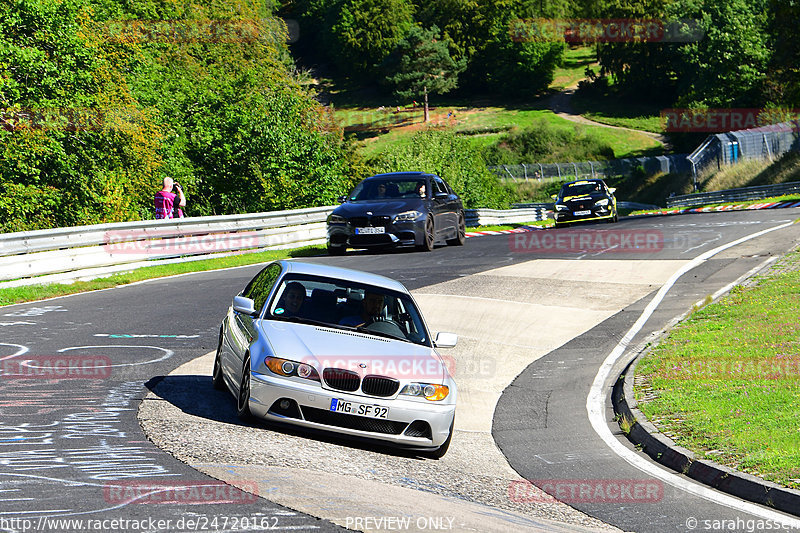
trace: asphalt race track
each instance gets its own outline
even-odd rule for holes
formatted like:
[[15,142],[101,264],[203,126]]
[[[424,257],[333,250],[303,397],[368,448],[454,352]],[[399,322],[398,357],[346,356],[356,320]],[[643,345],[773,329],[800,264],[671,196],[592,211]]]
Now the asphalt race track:
[[[310,260],[371,271],[401,280],[415,295],[432,330],[459,333],[459,345],[446,353],[454,362],[460,392],[454,441],[447,455],[438,461],[333,436],[238,422],[233,397],[211,389],[209,354],[216,346],[219,323],[232,298],[258,270],[257,266],[180,276],[98,292],[0,308],[0,387],[0,531],[87,531],[95,520],[101,530],[142,531],[338,530],[567,531],[746,531],[759,520],[792,520],[783,515],[711,491],[649,463],[645,470],[621,458],[618,447],[638,455],[613,421],[607,385],[597,412],[615,443],[598,435],[587,414],[587,399],[604,360],[613,352],[664,283],[697,256],[750,234],[785,226],[721,251],[679,277],[629,344],[633,348],[705,297],[800,243],[799,209],[624,219],[620,223],[469,239],[464,247],[437,248],[433,253],[356,254]],[[45,362],[53,358],[85,360],[96,374],[53,379],[13,376],[9,371],[20,358]],[[525,483],[527,478],[558,493],[561,503]],[[568,493],[579,483],[590,484],[593,493]],[[615,498],[609,489],[622,486],[626,498]]]

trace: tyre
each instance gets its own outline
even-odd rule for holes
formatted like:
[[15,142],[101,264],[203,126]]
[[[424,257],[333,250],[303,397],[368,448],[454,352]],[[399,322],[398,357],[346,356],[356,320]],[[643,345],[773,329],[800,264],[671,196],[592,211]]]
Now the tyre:
[[245,359],[237,400],[237,416],[243,420],[249,420],[253,417],[249,407],[250,393],[250,382],[251,378],[250,365],[250,359],[249,355]]
[[453,239],[448,240],[447,243],[449,245],[462,246],[465,242],[466,237],[465,234],[465,220],[463,212],[461,212],[458,217],[457,236]]
[[418,246],[418,250],[428,252],[432,251],[434,247],[434,242],[435,238],[434,231],[434,223],[432,217],[427,217],[425,225],[425,232],[424,239],[423,243]]
[[450,427],[448,438],[440,447],[435,450],[426,453],[427,456],[434,459],[439,459],[443,457],[447,452],[449,448],[452,438],[454,430],[454,417]]
[[219,342],[214,361],[212,376],[212,383],[215,390],[225,390],[226,386],[221,365],[221,353],[223,338],[222,332],[220,332]]
[[328,246],[327,249],[329,255],[334,256],[340,256],[345,255],[346,249],[344,246]]

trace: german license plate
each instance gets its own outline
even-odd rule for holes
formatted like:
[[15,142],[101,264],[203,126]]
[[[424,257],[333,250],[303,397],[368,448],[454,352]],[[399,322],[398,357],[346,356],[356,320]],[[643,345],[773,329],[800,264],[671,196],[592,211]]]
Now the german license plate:
[[340,399],[334,398],[331,400],[330,411],[335,412],[348,414],[370,418],[383,419],[388,419],[389,408],[376,405],[364,404],[346,401]]
[[385,234],[385,227],[361,227],[355,229],[355,234]]
[[592,211],[588,210],[583,210],[581,211],[575,211],[574,214],[576,216],[590,215]]

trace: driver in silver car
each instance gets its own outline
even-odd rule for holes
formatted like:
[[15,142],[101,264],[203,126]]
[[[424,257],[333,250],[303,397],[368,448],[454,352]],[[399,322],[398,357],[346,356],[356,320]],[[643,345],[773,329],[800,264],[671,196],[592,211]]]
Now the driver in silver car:
[[358,327],[364,326],[377,320],[381,315],[384,305],[384,295],[372,292],[366,292],[362,304],[362,311],[360,315],[356,315],[343,317],[338,324],[347,326]]

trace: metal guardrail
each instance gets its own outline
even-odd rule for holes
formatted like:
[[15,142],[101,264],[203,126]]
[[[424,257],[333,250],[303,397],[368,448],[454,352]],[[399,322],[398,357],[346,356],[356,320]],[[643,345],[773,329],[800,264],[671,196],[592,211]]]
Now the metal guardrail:
[[546,220],[548,217],[546,204],[527,204],[531,207],[517,208],[509,210],[477,209],[479,210],[465,210],[466,226],[497,225],[510,224]]
[[[15,286],[46,282],[69,281],[86,278],[168,262],[185,261],[215,256],[325,243],[326,237],[326,219],[335,206],[264,213],[165,220],[151,220],[0,234],[0,286]],[[464,210],[467,225],[507,224],[543,220],[548,216],[545,208],[503,210]]]
[[253,214],[188,218],[176,220],[153,220],[0,234],[0,281],[122,265],[137,267],[154,261],[173,258],[280,248],[323,242],[326,236],[325,219],[334,207],[320,207],[306,209]]
[[687,207],[710,204],[732,202],[755,200],[791,194],[795,194],[800,193],[800,182],[790,182],[781,184],[761,186],[755,186],[732,189],[703,193],[698,193],[667,198],[666,202],[668,207]]

